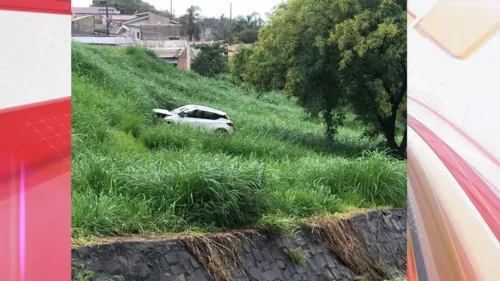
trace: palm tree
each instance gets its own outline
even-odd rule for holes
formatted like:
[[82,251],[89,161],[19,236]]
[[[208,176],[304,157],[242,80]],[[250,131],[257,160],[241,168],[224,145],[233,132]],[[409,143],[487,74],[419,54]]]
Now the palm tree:
[[204,29],[202,21],[201,22],[199,18],[200,16],[199,12],[201,11],[200,7],[196,6],[191,6],[191,7],[187,9],[187,14],[186,14],[180,18],[183,24],[183,33],[189,36],[189,41],[193,41],[193,38],[198,41],[200,39]]
[[213,31],[213,35],[217,40],[221,40],[227,43],[231,43],[233,41],[235,34],[235,24],[227,18],[225,18],[223,14],[219,19],[219,20],[216,27]]
[[259,13],[255,12],[254,12],[249,15],[246,16],[246,21],[245,23],[247,28],[255,28],[258,24],[258,19],[260,19],[260,17]]
[[260,14],[256,12],[254,12],[246,16],[238,16],[235,20],[235,29],[238,33],[246,29],[258,29],[260,26],[261,21]]

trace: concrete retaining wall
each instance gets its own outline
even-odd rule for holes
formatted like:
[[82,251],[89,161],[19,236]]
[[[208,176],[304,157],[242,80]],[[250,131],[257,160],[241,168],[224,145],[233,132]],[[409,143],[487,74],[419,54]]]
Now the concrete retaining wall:
[[[146,241],[126,242],[80,247],[72,250],[73,263],[76,269],[72,271],[74,276],[82,270],[82,265],[94,273],[93,280],[118,276],[127,281],[169,281],[173,280],[186,281],[232,280],[241,281],[301,281],[349,281],[362,274],[345,262],[345,254],[335,252],[310,229],[303,229],[292,242],[277,235],[257,233],[248,234],[230,251],[241,257],[240,263],[236,260],[227,267],[231,275],[226,279],[209,275],[210,269],[203,257],[193,255],[193,249],[185,239],[161,241]],[[406,275],[406,210],[383,210],[355,216],[348,220],[348,225],[357,232],[359,247],[365,250],[371,262],[381,268],[391,277]],[[299,253],[308,258],[297,261],[289,252]]]

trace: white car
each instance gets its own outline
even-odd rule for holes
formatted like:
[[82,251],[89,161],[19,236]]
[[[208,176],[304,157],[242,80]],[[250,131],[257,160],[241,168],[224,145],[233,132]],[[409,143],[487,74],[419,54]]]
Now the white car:
[[204,106],[194,105],[187,105],[170,111],[162,109],[154,109],[153,112],[159,117],[172,124],[186,124],[194,127],[198,127],[205,130],[228,133],[232,133],[234,128],[234,124],[227,116],[225,112]]

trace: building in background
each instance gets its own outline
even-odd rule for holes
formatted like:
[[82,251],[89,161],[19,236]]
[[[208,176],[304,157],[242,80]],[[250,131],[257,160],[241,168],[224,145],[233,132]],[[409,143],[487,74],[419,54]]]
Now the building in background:
[[155,40],[142,40],[140,41],[136,41],[136,46],[139,46],[147,48],[151,50],[160,58],[182,69],[191,70],[191,64],[196,55],[196,52],[192,46],[187,41],[183,40],[167,40],[163,41]]
[[155,24],[151,25],[147,24],[148,25],[140,25],[140,32],[141,36],[140,40],[157,40],[161,41],[170,40],[181,40],[181,32],[182,26],[174,24]]
[[[198,52],[193,46],[197,43],[190,43],[182,37],[182,25],[166,17],[155,14],[150,12],[140,13],[133,15],[124,15],[108,11],[111,21],[108,27],[106,25],[106,16],[102,13],[102,9],[96,8],[91,9],[75,8],[71,24],[72,30],[72,41],[78,42],[91,45],[114,47],[140,46],[152,50],[158,57],[175,66],[187,70],[191,69],[191,63]],[[106,29],[109,28],[109,35],[106,35]]]
[[[73,18],[78,17],[80,17],[92,15],[106,15],[106,7],[72,7],[72,14]],[[108,14],[111,15],[116,15],[121,13],[113,7],[108,7]]]
[[72,37],[72,41],[78,42],[90,45],[103,46],[114,47],[119,48],[131,46],[135,46],[135,42],[133,38],[131,37],[126,36],[118,37],[96,36],[80,36],[76,37]]
[[[171,20],[167,17],[160,16],[150,12],[136,14],[134,19],[121,23],[121,26],[115,34],[124,34],[129,36],[133,36],[137,40],[143,40],[141,27],[145,25],[150,25],[157,26],[145,30],[150,35],[155,33],[162,32],[167,32],[162,36],[156,36],[162,39],[155,39],[158,40],[168,40],[168,32],[170,32],[179,29],[179,35],[181,26],[178,22]],[[179,39],[177,36],[172,39]],[[176,32],[172,33],[176,35]],[[153,38],[148,40],[154,40]]]
[[82,36],[94,34],[96,33],[95,24],[96,26],[94,15],[88,15],[86,16],[79,17],[71,19],[71,30],[72,36]]

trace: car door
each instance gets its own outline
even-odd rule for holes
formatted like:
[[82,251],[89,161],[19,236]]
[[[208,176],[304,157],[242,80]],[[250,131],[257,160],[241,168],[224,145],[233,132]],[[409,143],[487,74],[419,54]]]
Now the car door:
[[204,118],[205,125],[207,128],[208,129],[215,130],[222,127],[223,125],[219,119],[221,118],[218,114],[211,112],[206,112]]
[[213,121],[212,119],[211,121],[211,113],[206,111],[200,110],[198,110],[193,121],[197,125],[194,125],[203,129],[208,130],[212,129],[211,123],[212,125]]
[[200,127],[203,125],[203,121],[202,123],[200,117],[202,114],[203,116],[202,111],[198,110],[194,110],[190,111],[187,111],[181,119],[181,123],[185,123],[191,126],[196,127]]

